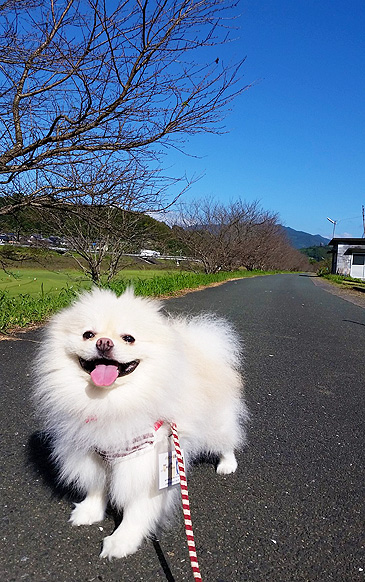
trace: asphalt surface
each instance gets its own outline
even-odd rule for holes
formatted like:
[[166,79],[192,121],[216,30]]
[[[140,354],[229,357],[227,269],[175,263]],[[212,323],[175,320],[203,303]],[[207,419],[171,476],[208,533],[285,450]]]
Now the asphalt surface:
[[[364,353],[365,309],[326,292],[309,277],[297,275],[279,275],[236,281],[167,301],[166,306],[170,312],[189,312],[212,311],[229,318],[242,336],[245,346],[246,397],[251,414],[248,446],[239,453],[239,468],[234,475],[224,477],[215,475],[214,467],[206,463],[195,465],[189,476],[189,490],[198,555],[204,582],[313,582],[317,581],[356,582],[364,579],[365,569],[363,527],[364,411]],[[40,438],[41,427],[28,400],[31,390],[30,367],[42,330],[19,335],[19,341],[0,341],[1,417],[1,472],[0,491],[3,510],[1,531],[2,547],[0,569],[1,581],[70,582],[111,582],[158,581],[177,582],[193,580],[186,548],[182,518],[179,512],[170,530],[158,542],[147,541],[135,555],[111,562],[99,559],[102,538],[113,531],[114,521],[111,515],[103,523],[74,529],[68,522],[71,506],[68,493],[56,488],[46,445]]]

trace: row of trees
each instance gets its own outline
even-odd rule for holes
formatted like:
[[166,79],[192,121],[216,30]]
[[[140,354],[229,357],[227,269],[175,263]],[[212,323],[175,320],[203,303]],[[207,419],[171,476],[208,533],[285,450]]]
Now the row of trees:
[[180,224],[174,227],[174,234],[189,250],[192,255],[200,260],[206,273],[214,273],[220,270],[230,271],[243,267],[249,270],[260,269],[270,270],[275,269],[301,270],[308,269],[308,260],[298,251],[291,247],[278,220],[277,214],[265,211],[257,201],[250,203],[239,200],[226,204],[209,199],[203,199],[180,207],[179,219]]

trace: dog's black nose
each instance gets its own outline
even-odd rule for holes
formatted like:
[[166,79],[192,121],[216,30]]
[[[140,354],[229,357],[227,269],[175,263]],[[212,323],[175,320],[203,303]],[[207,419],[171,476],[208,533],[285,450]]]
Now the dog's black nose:
[[108,338],[99,338],[96,343],[96,347],[100,353],[105,354],[111,351],[114,346],[114,344],[112,340]]

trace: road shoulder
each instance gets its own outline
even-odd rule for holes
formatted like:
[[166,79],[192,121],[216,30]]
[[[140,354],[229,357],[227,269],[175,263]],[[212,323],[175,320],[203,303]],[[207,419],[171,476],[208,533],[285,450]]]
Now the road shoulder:
[[348,289],[344,289],[317,276],[313,276],[312,280],[315,285],[320,287],[326,291],[356,305],[360,307],[365,308],[365,293],[359,291]]

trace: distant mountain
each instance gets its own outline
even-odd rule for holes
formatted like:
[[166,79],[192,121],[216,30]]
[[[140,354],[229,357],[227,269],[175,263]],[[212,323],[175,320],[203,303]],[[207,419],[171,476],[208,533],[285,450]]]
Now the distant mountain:
[[313,235],[302,231],[298,231],[289,227],[284,227],[283,225],[283,229],[289,241],[293,247],[299,249],[306,248],[314,246],[325,246],[329,244],[330,239],[322,237],[321,235]]

